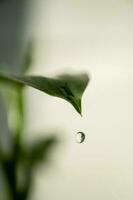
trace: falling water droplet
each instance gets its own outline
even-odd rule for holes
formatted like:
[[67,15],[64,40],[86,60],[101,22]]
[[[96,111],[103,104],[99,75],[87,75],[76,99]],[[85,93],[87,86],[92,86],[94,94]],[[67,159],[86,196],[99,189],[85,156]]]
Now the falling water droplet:
[[85,134],[82,132],[77,132],[76,134],[76,138],[75,138],[77,143],[81,143],[84,142],[85,138]]

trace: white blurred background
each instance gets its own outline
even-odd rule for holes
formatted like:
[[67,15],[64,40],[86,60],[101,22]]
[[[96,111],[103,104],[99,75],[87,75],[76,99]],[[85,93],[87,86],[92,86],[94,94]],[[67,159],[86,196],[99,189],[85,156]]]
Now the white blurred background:
[[[63,100],[51,97],[31,88],[27,89],[27,124],[28,140],[41,136],[47,130],[52,130],[58,133],[58,137],[61,141],[60,146],[54,153],[51,166],[39,168],[36,176],[34,189],[32,192],[31,199],[36,200],[40,200],[44,199],[51,200],[133,200],[133,194],[132,188],[133,182],[133,113],[133,16],[133,2],[130,0],[47,0],[30,0],[27,12],[27,32],[28,36],[34,38],[35,43],[34,60],[34,64],[30,73],[42,75],[54,75],[66,71],[87,71],[91,76],[91,81],[83,97],[83,117],[81,118],[71,106]],[[84,143],[78,145],[75,141],[75,135],[77,131],[83,131],[86,135],[86,139]]]

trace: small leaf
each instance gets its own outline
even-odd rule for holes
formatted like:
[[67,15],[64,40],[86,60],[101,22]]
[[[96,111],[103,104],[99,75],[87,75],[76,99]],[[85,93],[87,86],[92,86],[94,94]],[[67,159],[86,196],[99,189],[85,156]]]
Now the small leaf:
[[31,40],[28,44],[28,46],[25,53],[23,61],[21,68],[22,69],[22,73],[26,73],[29,69],[32,63],[32,59],[33,49],[33,44]]
[[86,73],[74,75],[65,74],[60,76],[56,78],[51,78],[39,76],[27,76],[9,75],[0,73],[0,80],[6,82],[8,82],[7,81],[19,86],[27,85],[42,91],[48,94],[53,96],[62,98],[66,100],[72,104],[79,114],[81,114],[81,102],[82,96],[86,88],[89,81],[89,78],[87,74]]
[[45,138],[37,141],[33,144],[32,145],[29,152],[29,160],[30,164],[34,166],[43,161],[47,161],[48,157],[49,159],[49,154],[54,145],[57,143],[57,139],[54,137],[48,137],[50,138]]

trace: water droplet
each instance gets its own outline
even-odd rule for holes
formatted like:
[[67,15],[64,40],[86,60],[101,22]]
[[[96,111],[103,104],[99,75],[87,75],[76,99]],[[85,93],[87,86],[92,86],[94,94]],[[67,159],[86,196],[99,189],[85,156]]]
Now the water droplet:
[[85,134],[82,132],[77,132],[76,134],[76,138],[75,138],[77,143],[81,143],[84,142],[85,138]]

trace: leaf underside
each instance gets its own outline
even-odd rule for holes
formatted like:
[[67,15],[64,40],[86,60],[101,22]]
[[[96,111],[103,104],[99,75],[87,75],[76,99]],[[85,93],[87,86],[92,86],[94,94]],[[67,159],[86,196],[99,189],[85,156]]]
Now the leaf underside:
[[59,76],[55,78],[51,78],[39,76],[23,76],[10,74],[6,74],[0,73],[0,83],[9,83],[9,85],[13,85],[21,87],[26,86],[24,85],[30,86],[48,94],[49,95],[57,97],[64,99],[72,104],[78,113],[81,114],[81,104],[82,96],[86,88],[89,81],[90,80],[88,75],[86,73],[74,75],[64,74]]

